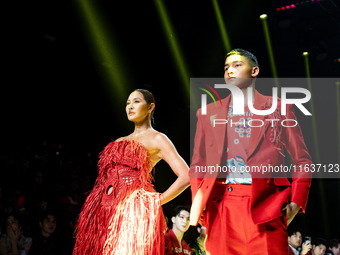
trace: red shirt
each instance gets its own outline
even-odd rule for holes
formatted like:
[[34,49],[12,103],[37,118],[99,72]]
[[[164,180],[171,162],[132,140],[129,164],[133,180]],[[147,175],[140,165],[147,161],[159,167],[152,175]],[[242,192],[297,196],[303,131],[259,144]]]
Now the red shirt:
[[182,248],[181,248],[176,236],[171,228],[167,234],[165,234],[166,255],[190,255],[192,254],[192,250],[188,244],[182,239],[181,245],[182,243]]

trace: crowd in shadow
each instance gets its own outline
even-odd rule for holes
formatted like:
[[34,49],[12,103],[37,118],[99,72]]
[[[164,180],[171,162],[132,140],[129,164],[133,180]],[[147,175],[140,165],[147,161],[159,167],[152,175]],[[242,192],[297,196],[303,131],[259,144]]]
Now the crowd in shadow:
[[6,151],[1,151],[0,204],[1,233],[0,254],[72,254],[74,243],[73,237],[77,219],[88,192],[92,189],[97,173],[97,155],[71,148],[64,148],[59,144],[50,144],[43,141],[38,144],[31,144],[21,148],[10,149]]

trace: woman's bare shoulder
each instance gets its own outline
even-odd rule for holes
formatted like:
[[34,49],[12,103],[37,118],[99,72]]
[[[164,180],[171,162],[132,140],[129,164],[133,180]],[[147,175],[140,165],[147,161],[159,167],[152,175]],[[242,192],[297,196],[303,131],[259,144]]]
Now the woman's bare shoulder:
[[172,143],[170,139],[165,134],[155,130],[155,133],[153,135],[153,141],[159,145],[172,145]]

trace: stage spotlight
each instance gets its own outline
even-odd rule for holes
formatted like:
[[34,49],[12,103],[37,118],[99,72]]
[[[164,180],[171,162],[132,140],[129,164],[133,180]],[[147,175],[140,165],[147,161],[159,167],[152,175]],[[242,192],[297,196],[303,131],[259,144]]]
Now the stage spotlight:
[[[316,162],[320,162],[320,156],[318,143],[317,128],[315,112],[313,97],[312,97],[310,101],[310,105],[312,116],[313,116],[312,121],[313,138],[315,146],[313,147],[315,148]],[[305,62],[305,67],[307,82],[308,89],[313,96],[312,89],[311,78],[309,62],[309,53],[307,52],[303,52],[302,54],[304,58]]]
[[[311,118],[312,122],[313,139],[315,151],[315,157],[314,162],[318,164],[321,162],[320,158],[319,145],[318,143],[317,126],[314,105],[314,101],[312,96],[310,101],[310,105],[311,111],[313,118]],[[311,77],[310,73],[309,62],[309,53],[307,52],[303,52],[303,56],[305,61],[306,76],[307,80],[308,89],[312,95],[313,95],[312,91]],[[320,197],[324,198],[325,196],[325,191],[324,184],[322,179],[318,180],[319,191]],[[325,211],[326,206],[325,201],[323,198],[320,202],[321,206],[321,213],[323,218],[325,219],[327,214],[326,209]],[[324,228],[325,232],[328,232],[328,225],[324,223]]]
[[264,31],[265,38],[267,46],[268,53],[269,55],[272,73],[275,82],[275,86],[279,88],[278,77],[276,66],[274,58],[274,55],[270,38],[269,27],[268,29],[267,18],[267,14],[263,14],[259,16],[262,21],[262,23]]

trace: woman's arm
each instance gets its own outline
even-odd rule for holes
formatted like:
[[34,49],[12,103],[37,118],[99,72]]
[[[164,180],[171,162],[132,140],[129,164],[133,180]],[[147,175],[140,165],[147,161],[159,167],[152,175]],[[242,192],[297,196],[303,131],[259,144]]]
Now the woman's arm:
[[160,149],[159,156],[167,162],[175,174],[176,174],[177,178],[169,188],[163,193],[162,193],[160,197],[162,205],[170,201],[176,197],[186,189],[190,184],[189,171],[189,167],[183,159],[178,153],[175,147],[171,141],[164,134],[158,133],[155,138],[155,142],[157,143],[157,147]]

